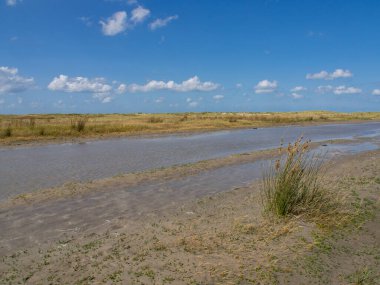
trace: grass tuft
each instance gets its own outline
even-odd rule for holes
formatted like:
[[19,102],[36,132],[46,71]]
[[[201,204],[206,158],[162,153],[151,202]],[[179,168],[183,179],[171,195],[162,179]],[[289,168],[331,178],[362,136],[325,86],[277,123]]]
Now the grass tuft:
[[87,122],[87,118],[80,118],[76,120],[71,120],[71,128],[79,132],[85,131],[84,130]]
[[11,137],[12,135],[12,129],[10,125],[8,125],[2,132],[2,137]]
[[329,194],[322,186],[323,171],[322,170],[322,157],[310,153],[310,141],[304,141],[301,137],[285,149],[281,146],[279,150],[281,154],[285,153],[282,157],[276,160],[263,174],[262,201],[266,211],[280,217],[304,214],[311,215],[324,213],[330,209],[332,205]]

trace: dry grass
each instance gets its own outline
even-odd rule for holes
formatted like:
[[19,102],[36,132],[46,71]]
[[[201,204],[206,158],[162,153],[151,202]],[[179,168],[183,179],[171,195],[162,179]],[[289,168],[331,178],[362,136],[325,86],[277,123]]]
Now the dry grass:
[[167,114],[90,114],[85,115],[69,114],[25,115],[21,116],[15,115],[0,115],[0,144],[9,144],[14,143],[76,138],[79,137],[92,138],[116,136],[186,132],[203,131],[238,128],[251,128],[295,124],[305,124],[346,121],[361,120],[380,120],[380,112],[374,113],[337,113],[321,111],[311,112],[269,113],[189,113]]

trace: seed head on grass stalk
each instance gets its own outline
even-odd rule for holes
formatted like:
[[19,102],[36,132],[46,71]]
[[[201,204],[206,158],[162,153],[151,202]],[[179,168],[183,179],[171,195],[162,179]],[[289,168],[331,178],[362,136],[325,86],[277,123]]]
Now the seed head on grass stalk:
[[327,210],[331,204],[327,191],[323,189],[322,182],[324,171],[322,161],[322,157],[315,154],[310,153],[310,140],[305,141],[301,137],[292,144],[290,142],[285,150],[282,143],[279,150],[282,154],[280,158],[275,161],[263,173],[262,201],[266,211],[280,217],[303,214],[312,215]]

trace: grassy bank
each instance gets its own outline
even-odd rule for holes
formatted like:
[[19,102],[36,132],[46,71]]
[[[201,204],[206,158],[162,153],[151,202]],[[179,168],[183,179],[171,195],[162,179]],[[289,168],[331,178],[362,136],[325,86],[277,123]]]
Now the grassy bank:
[[213,130],[238,128],[263,127],[294,124],[307,124],[351,121],[380,120],[380,112],[364,113],[340,113],[321,111],[307,112],[271,113],[189,113],[167,114],[90,114],[86,115],[70,114],[24,115],[0,115],[0,144],[4,145],[20,143],[49,141],[82,138],[96,138],[135,135],[172,133],[206,131]]

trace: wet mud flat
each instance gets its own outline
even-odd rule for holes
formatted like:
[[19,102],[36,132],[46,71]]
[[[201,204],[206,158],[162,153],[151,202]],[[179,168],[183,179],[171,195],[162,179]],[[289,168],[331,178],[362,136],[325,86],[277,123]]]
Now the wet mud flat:
[[376,256],[380,256],[379,248],[379,216],[375,206],[379,204],[380,182],[380,151],[375,149],[376,141],[356,141],[351,143],[323,146],[330,148],[331,170],[326,178],[326,186],[336,190],[357,193],[357,204],[366,205],[366,213],[371,213],[370,221],[366,223],[368,216],[359,216],[359,223],[353,222],[354,228],[359,227],[365,231],[338,232],[344,239],[325,237],[313,223],[299,218],[279,223],[268,221],[262,214],[259,191],[260,186],[254,173],[275,154],[268,152],[249,158],[249,154],[216,162],[210,168],[205,164],[197,169],[194,165],[162,170],[151,182],[143,179],[132,187],[125,187],[122,177],[102,182],[98,191],[84,191],[57,199],[17,201],[14,206],[8,204],[1,208],[1,236],[1,251],[3,262],[0,268],[4,284],[15,284],[19,281],[29,284],[181,284],[198,283],[284,284],[339,284],[343,281],[348,284],[361,274],[374,278],[379,275]]
[[336,124],[313,126],[291,126],[225,131],[183,136],[173,135],[150,138],[129,138],[86,142],[78,144],[66,144],[10,148],[0,148],[0,200],[19,194],[61,185],[70,181],[85,182],[109,177],[119,174],[139,172],[157,168],[198,162],[203,160],[219,158],[234,154],[264,150],[277,147],[281,140],[289,142],[294,140],[301,135],[315,142],[340,139],[354,139],[359,137],[372,138],[380,135],[380,122],[367,122],[369,123],[345,124]]
[[[186,202],[236,189],[247,187],[259,179],[263,171],[278,154],[278,149],[239,154],[201,162],[117,176],[110,178],[97,180],[90,183],[69,183],[59,187],[19,195],[7,200],[0,202],[0,227],[2,231],[0,235],[0,254],[5,254],[26,247],[36,247],[45,243],[93,232],[104,231],[120,220],[140,220],[149,215],[157,215],[169,208],[178,207]],[[315,143],[313,152],[323,155],[327,161],[364,152],[372,151],[380,148],[377,138],[367,138],[363,139]]]

